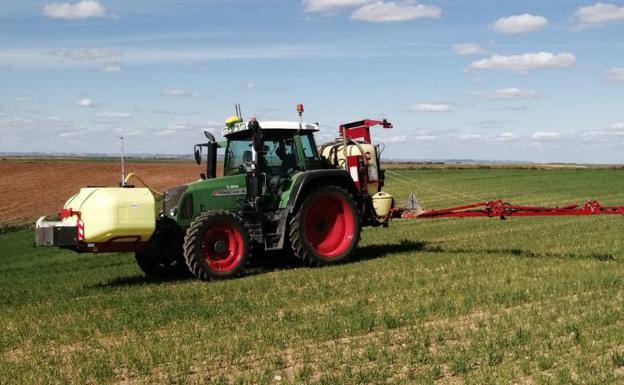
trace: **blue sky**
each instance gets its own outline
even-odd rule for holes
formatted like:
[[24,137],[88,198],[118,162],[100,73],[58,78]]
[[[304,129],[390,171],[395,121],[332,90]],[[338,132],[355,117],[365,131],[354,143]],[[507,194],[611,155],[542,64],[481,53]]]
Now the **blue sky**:
[[396,128],[376,131],[373,138],[386,144],[386,158],[435,159],[459,158],[561,162],[624,163],[624,1],[504,1],[320,0],[272,1],[234,0],[124,1],[118,0],[4,1],[0,8],[0,151],[117,152],[121,134],[130,153],[189,153],[206,128],[218,134],[223,121],[234,112],[233,104],[241,103],[245,118],[296,120],[295,104],[306,105],[305,120],[321,123],[320,142],[334,138],[338,124],[363,118],[388,118]]

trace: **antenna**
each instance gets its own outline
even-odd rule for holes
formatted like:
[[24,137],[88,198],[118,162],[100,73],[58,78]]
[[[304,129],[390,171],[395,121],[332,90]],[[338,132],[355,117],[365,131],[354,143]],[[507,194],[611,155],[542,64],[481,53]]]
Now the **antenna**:
[[236,116],[240,119],[242,120],[242,115],[241,108],[239,103],[237,103],[236,105],[235,103]]
[[124,155],[125,157],[124,150],[124,137],[122,136],[120,137],[121,143],[121,177],[120,186],[123,187],[125,186],[125,162]]

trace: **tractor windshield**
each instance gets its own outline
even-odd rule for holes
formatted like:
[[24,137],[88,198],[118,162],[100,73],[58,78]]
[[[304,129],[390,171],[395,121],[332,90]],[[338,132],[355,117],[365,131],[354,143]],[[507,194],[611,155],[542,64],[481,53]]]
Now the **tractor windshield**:
[[225,176],[241,174],[245,174],[245,164],[249,165],[252,161],[252,155],[251,142],[249,138],[243,138],[239,139],[230,139],[227,146],[224,163],[224,174]]
[[[271,175],[279,175],[284,177],[294,170],[297,169],[298,165],[295,141],[292,132],[281,132],[277,131],[271,132],[265,131],[263,135],[264,147],[264,153],[260,161],[260,168],[262,172]],[[252,161],[252,154],[251,141],[249,137],[229,138],[224,165],[224,176],[233,175],[245,173],[246,166],[250,165]],[[313,155],[316,148],[312,147],[304,150],[305,156]],[[309,139],[305,141],[309,144]]]

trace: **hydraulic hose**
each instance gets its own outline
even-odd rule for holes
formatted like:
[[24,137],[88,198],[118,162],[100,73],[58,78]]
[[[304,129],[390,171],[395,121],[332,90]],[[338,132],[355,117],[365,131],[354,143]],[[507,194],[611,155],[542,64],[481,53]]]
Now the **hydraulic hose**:
[[157,191],[152,188],[140,177],[134,173],[129,173],[126,177],[124,181],[124,185],[128,183],[128,182],[131,178],[135,178],[154,195],[154,197],[158,200],[163,199],[161,198],[165,195],[162,193]]

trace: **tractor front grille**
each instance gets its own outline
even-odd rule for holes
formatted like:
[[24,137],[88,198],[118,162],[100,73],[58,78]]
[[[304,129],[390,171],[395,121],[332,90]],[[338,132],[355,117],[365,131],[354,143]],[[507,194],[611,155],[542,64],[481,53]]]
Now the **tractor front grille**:
[[182,185],[165,191],[163,202],[163,210],[166,215],[171,215],[171,210],[176,209],[177,211],[181,196],[187,191],[188,187],[187,185]]
[[180,205],[179,210],[179,218],[182,219],[192,219],[194,214],[193,199],[192,195],[186,195],[183,199]]

